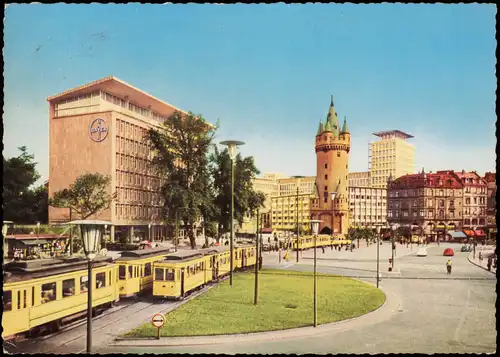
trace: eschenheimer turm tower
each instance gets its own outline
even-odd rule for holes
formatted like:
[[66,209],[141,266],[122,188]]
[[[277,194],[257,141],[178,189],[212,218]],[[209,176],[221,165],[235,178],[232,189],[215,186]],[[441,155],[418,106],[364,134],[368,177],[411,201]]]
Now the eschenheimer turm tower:
[[[332,96],[329,110],[325,123],[320,122],[315,141],[315,148],[317,160],[316,189],[316,198],[311,208],[311,218],[321,220],[319,231],[324,234],[330,233],[333,228],[333,235],[346,236],[349,226],[348,177],[348,166],[350,146],[350,136],[345,116],[342,129],[340,129],[339,123]],[[332,192],[335,192],[335,198],[332,202]]]

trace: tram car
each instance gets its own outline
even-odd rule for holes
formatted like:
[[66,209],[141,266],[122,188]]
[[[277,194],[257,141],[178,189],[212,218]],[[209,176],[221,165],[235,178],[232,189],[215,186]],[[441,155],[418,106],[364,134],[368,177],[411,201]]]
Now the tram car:
[[[338,237],[332,237],[328,235],[318,235],[316,239],[316,247],[327,247],[333,245],[344,245],[351,244],[351,240],[347,239],[342,239]],[[305,236],[303,237],[299,237],[299,250],[303,250],[310,249],[314,247],[314,236]],[[291,247],[293,250],[297,249],[297,238],[291,238]]]
[[[230,252],[228,246],[222,246],[198,250],[180,251],[167,255],[163,260],[154,263],[153,295],[159,297],[168,298],[181,299],[194,290],[202,287],[211,282],[215,282],[228,275],[230,271]],[[242,270],[255,266],[256,262],[256,250],[255,246],[245,245],[237,245],[234,247],[233,270]]]
[[155,248],[121,252],[121,257],[116,259],[115,262],[118,267],[118,287],[120,298],[125,298],[135,296],[140,293],[146,292],[152,290],[153,284],[153,263],[161,260],[171,252],[171,249],[162,247]]
[[[56,331],[66,323],[87,314],[88,262],[84,257],[73,257],[65,259],[41,259],[30,261],[16,261],[5,264],[4,269],[2,336],[6,340],[11,339],[19,335],[35,335],[44,330]],[[94,315],[112,306],[119,298],[117,282],[118,267],[112,263],[111,257],[96,256],[92,264],[93,299]]]

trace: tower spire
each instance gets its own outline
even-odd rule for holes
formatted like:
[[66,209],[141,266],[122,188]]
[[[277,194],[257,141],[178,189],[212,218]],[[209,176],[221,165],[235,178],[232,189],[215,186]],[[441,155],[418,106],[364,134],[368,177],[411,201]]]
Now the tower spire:
[[334,105],[333,99],[333,95],[331,95],[331,102],[330,106],[333,107]]
[[347,128],[346,116],[344,116],[344,121],[341,133],[349,133],[348,126]]
[[340,133],[340,128],[338,120],[336,111],[335,111],[333,99],[333,95],[331,95],[331,102],[326,121],[330,123],[331,130],[334,135],[334,137],[338,137]]
[[323,123],[320,121],[318,130],[317,135],[317,136],[322,134],[324,130]]

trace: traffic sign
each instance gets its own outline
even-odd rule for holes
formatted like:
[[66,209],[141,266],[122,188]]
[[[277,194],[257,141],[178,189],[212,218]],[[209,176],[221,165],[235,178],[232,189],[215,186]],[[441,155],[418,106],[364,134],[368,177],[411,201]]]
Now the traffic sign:
[[156,328],[160,328],[164,325],[165,321],[165,317],[162,314],[158,313],[153,316],[152,321],[153,326],[158,327]]

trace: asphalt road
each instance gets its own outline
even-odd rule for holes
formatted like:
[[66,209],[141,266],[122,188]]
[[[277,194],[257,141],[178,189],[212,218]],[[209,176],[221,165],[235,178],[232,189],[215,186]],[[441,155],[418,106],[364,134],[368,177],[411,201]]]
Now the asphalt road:
[[[93,344],[95,353],[257,353],[293,353],[298,354],[317,353],[493,353],[496,348],[496,335],[495,326],[496,276],[467,262],[467,253],[458,252],[459,246],[441,244],[441,247],[429,246],[427,257],[415,257],[416,250],[397,258],[394,272],[387,271],[390,248],[384,247],[380,268],[382,279],[380,285],[400,300],[400,306],[387,320],[352,330],[335,332],[329,335],[252,343],[229,343],[213,345],[177,347],[137,347],[112,345],[115,337],[147,321],[154,313],[168,311],[176,307],[176,303],[168,302],[153,303],[146,301],[129,302],[95,319],[93,325]],[[318,271],[356,277],[375,284],[376,266],[371,250],[375,247],[369,247],[364,251],[349,253],[328,251],[324,254],[318,254]],[[48,337],[17,343],[16,347],[7,347],[8,351],[14,353],[53,353],[60,354],[85,352],[86,325],[83,321],[79,326]],[[278,263],[277,254],[264,255],[265,266],[289,270],[312,270],[312,252],[306,252],[298,265],[293,261]],[[447,276],[445,264],[448,258],[442,256],[443,249],[452,246],[457,254],[453,258],[453,271],[451,276]]]
[[[109,346],[97,349],[98,353],[256,353],[263,354],[274,353],[315,354],[338,353],[494,353],[496,349],[496,328],[495,323],[496,279],[494,275],[467,262],[467,253],[460,253],[458,245],[441,244],[441,247],[429,246],[427,257],[403,256],[396,261],[397,272],[388,274],[386,262],[381,285],[399,298],[402,303],[388,320],[351,331],[340,331],[327,336],[308,337],[253,343],[230,343],[200,346],[170,347],[153,347]],[[373,277],[362,279],[375,283],[376,263],[369,262],[361,263],[344,262],[332,259],[322,261],[317,271],[355,276],[362,274]],[[443,249],[450,245],[457,251],[453,261],[452,275],[447,275],[445,265],[448,258],[442,256]],[[298,267],[289,262],[279,265],[292,270],[311,270],[313,266],[304,259]]]

